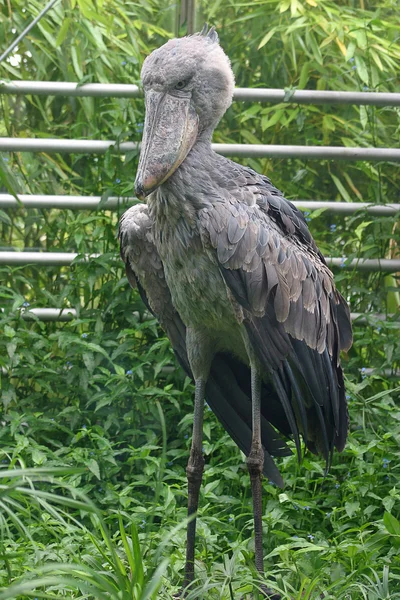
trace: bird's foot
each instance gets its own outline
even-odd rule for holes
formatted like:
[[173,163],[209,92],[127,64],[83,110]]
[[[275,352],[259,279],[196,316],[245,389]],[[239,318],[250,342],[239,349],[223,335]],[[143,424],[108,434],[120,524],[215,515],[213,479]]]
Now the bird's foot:
[[181,589],[172,596],[172,599],[175,600],[183,600],[187,597],[188,593],[193,586],[188,584],[186,585],[184,584]]
[[187,589],[183,587],[180,590],[172,596],[172,600],[183,600],[186,598],[187,594]]
[[263,584],[261,584],[260,587],[261,593],[261,597],[262,597],[268,600],[281,600],[281,597],[282,598],[280,594],[272,590]]
[[[266,600],[282,600],[282,596],[279,593],[272,590],[263,584],[262,583],[259,587],[259,598],[262,598]],[[241,600],[247,600],[248,596],[244,597],[242,597]]]

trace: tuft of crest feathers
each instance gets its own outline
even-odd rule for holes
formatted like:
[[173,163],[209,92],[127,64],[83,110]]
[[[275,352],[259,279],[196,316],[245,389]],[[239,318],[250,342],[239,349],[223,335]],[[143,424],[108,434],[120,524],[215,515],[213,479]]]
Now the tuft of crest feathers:
[[195,34],[196,35],[200,36],[205,37],[210,41],[213,43],[219,43],[219,38],[214,26],[210,27],[210,29],[208,29],[208,24],[204,22],[204,25],[201,31]]

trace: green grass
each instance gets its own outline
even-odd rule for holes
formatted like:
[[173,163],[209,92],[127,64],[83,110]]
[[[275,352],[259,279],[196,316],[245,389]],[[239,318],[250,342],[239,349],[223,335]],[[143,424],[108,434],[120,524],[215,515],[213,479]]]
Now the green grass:
[[[184,470],[189,440],[163,447],[162,435],[157,440],[150,433],[148,442],[139,447],[123,448],[116,437],[99,436],[100,425],[78,430],[75,441],[58,461],[72,466],[55,467],[58,452],[34,442],[34,429],[21,421],[10,441],[9,452],[3,445],[2,460],[10,464],[0,472],[1,589],[0,599],[25,597],[56,598],[168,598],[179,589],[184,561],[185,540],[186,488]],[[400,411],[394,403],[398,389],[371,397],[361,404],[354,388],[351,401],[352,432],[345,452],[335,457],[330,473],[324,477],[322,462],[307,454],[300,466],[294,456],[283,460],[282,469],[287,484],[283,491],[264,481],[264,549],[267,582],[286,598],[317,598],[322,591],[328,598],[347,599],[400,598],[400,524],[397,518],[400,495],[398,488]],[[198,523],[197,554],[197,582],[189,598],[237,598],[250,593],[257,578],[253,568],[251,499],[248,475],[242,457],[208,411],[205,426],[205,453],[207,458]],[[76,457],[86,452],[94,463],[84,466]],[[25,464],[39,459],[43,466],[26,469]],[[16,450],[15,445],[24,435],[24,449]],[[111,463],[114,474],[106,474]],[[171,434],[166,426],[167,443]]]

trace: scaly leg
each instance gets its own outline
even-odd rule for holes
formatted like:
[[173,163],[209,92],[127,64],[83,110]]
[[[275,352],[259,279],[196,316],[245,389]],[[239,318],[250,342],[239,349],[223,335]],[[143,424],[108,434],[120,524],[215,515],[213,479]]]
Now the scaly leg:
[[[186,471],[188,482],[188,516],[189,518],[198,511],[199,494],[204,467],[204,459],[202,453],[203,411],[204,412],[205,379],[197,379],[195,382],[195,393],[193,435],[190,455]],[[196,517],[193,517],[188,524],[187,532],[186,562],[183,589],[190,585],[194,579],[194,563],[195,545]]]
[[[264,575],[262,537],[262,482],[264,458],[264,452],[261,440],[261,376],[258,367],[252,364],[251,369],[252,418],[252,441],[250,453],[247,459],[247,464],[250,476],[252,493],[254,522],[255,544],[255,562],[256,568],[260,575]],[[278,600],[282,597],[265,586],[260,585],[263,595],[271,600]]]
[[187,467],[188,489],[188,516],[192,520],[188,523],[187,532],[186,561],[184,582],[181,597],[185,597],[185,589],[194,581],[194,565],[196,522],[196,515],[198,508],[199,494],[204,467],[204,462],[202,451],[203,416],[206,384],[215,350],[215,342],[211,338],[208,331],[200,330],[188,327],[186,333],[186,343],[189,362],[195,382],[195,392],[193,434],[190,456]]
[[247,459],[247,464],[250,476],[253,502],[254,525],[255,539],[255,562],[257,570],[262,575],[264,571],[263,566],[262,531],[262,475],[264,459],[264,454],[261,439],[261,378],[257,368],[252,366],[251,371],[252,412],[252,441],[250,453]]

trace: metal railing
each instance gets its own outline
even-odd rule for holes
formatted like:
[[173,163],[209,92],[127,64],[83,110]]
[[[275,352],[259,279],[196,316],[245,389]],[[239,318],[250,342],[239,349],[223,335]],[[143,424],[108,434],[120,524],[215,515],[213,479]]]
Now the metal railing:
[[[233,97],[235,101],[253,101],[275,103],[284,102],[298,104],[337,104],[387,106],[400,106],[400,93],[326,91],[310,90],[293,90],[262,88],[235,88]],[[43,95],[89,97],[105,97],[136,98],[142,96],[142,91],[139,86],[131,84],[104,84],[92,83],[81,85],[77,83],[67,82],[10,81],[0,83],[0,93],[16,95]]]
[[[101,254],[80,254],[73,252],[51,252],[11,251],[2,251],[0,254],[0,265],[19,266],[37,265],[48,266],[69,266],[73,261],[77,259],[84,262],[94,259],[99,258]],[[329,267],[334,268],[341,268],[347,270],[355,270],[365,272],[369,272],[380,271],[390,273],[400,271],[400,259],[349,259],[346,257],[326,257],[326,261]],[[116,253],[115,260],[120,260]]]
[[[17,312],[22,319],[27,320],[54,321],[70,321],[78,317],[84,317],[85,309],[81,308],[79,312],[74,308],[51,308],[24,307],[17,309]],[[379,322],[386,322],[394,316],[389,314],[377,313],[369,315],[353,312],[350,316],[352,321],[360,325],[370,324],[374,325]],[[143,320],[149,320],[155,318],[150,312],[146,311],[143,315]],[[390,322],[400,327],[400,320]],[[4,309],[0,309],[0,312],[4,312]],[[133,312],[139,317],[139,313]]]
[[[134,197],[126,197],[110,196],[103,204],[101,196],[32,195],[17,194],[18,200],[10,194],[0,194],[0,208],[4,208],[15,209],[20,207],[27,208],[50,209],[89,210],[112,210],[121,207],[127,207],[138,200]],[[307,200],[297,200],[292,202],[296,207],[302,210],[310,211],[323,209],[330,213],[348,215],[353,214],[359,210],[365,210],[370,214],[378,216],[392,216],[400,211],[400,204],[375,204],[363,202],[354,202]]]
[[[228,144],[216,143],[212,145],[214,151],[224,156],[231,156],[247,158],[298,158],[310,160],[337,160],[356,161],[360,160],[400,162],[400,149],[392,148],[313,146],[274,145],[254,144]],[[13,138],[1,137],[0,142],[0,151],[62,153],[93,154],[104,154],[115,145],[117,151],[122,154],[133,151],[140,152],[140,142],[118,142],[114,140],[79,140],[46,138],[42,139],[36,138]]]
[[[214,150],[224,155],[243,157],[254,157],[344,160],[370,160],[400,162],[400,148],[369,148],[288,146],[253,144],[213,144]],[[331,92],[321,91],[236,88],[234,96],[235,101],[284,102],[310,104],[356,104],[382,106],[400,106],[400,94],[368,92]],[[87,84],[80,86],[76,83],[62,82],[40,82],[14,81],[0,83],[0,92],[7,94],[27,95],[25,94],[106,97],[140,97],[143,93],[137,85],[117,84]],[[15,138],[0,138],[0,151],[64,153],[88,153],[105,154],[113,145],[121,153],[140,150],[139,142],[122,142],[98,140],[82,140]],[[101,197],[69,196],[20,195],[17,199],[8,194],[0,194],[0,208],[15,208],[20,206],[35,208],[83,209],[88,210],[97,209],[99,204],[105,209],[111,209],[134,202],[134,198],[111,197],[101,204]],[[325,209],[333,213],[347,215],[363,209],[377,216],[392,215],[399,211],[400,204],[380,205],[362,202],[326,202],[315,200],[297,200],[295,205],[304,210]],[[78,257],[78,253],[58,252],[6,252],[0,252],[0,264],[23,265],[69,266]],[[400,259],[349,259],[345,258],[327,258],[328,264],[334,268],[355,269],[366,272],[379,271],[390,273],[400,271]],[[87,260],[97,255],[79,256],[80,260]]]
[[[63,322],[70,321],[78,317],[76,309],[72,308],[20,308],[18,311],[21,318],[28,321],[32,320],[47,321],[59,321]],[[0,308],[0,312],[4,312],[4,308]]]

